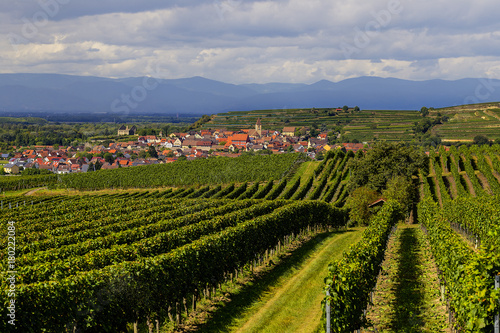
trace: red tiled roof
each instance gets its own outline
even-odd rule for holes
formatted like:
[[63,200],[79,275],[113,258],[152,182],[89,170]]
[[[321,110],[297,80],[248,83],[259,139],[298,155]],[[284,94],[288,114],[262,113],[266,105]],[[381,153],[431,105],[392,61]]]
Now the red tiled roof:
[[247,141],[248,139],[248,134],[234,134],[231,141]]

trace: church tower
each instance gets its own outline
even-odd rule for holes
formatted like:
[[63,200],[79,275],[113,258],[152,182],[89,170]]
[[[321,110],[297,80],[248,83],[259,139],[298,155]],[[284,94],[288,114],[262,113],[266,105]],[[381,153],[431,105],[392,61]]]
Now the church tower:
[[256,123],[255,128],[256,131],[259,136],[262,136],[262,129],[261,122],[260,118],[258,118]]

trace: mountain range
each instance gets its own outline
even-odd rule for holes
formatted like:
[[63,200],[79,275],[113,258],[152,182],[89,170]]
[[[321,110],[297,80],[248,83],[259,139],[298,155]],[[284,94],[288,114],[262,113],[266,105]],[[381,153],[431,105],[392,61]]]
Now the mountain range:
[[102,77],[49,74],[20,74],[0,74],[0,112],[4,113],[71,112],[127,113],[142,114],[160,113],[167,114],[211,114],[230,111],[244,111],[262,109],[273,109],[325,107],[358,106],[363,109],[384,110],[419,110],[422,106],[433,107],[442,107],[483,102],[500,101],[500,80],[492,79],[477,79],[412,81],[392,78],[364,77],[348,79],[338,82],[323,80],[310,84],[272,83],[264,84],[231,84],[199,77],[159,80],[149,77],[136,77],[115,79]]

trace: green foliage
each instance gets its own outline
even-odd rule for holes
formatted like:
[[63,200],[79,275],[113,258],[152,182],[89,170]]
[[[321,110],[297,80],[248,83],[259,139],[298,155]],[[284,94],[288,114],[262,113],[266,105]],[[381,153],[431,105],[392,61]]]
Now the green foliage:
[[352,225],[360,225],[362,226],[367,225],[372,215],[372,214],[368,206],[373,202],[379,198],[379,194],[375,191],[367,187],[362,186],[356,189],[348,198],[346,202],[345,207],[350,209],[349,216]]
[[387,184],[387,188],[381,193],[383,197],[388,200],[392,200],[396,201],[403,210],[403,213],[407,213],[411,208],[413,203],[417,198],[416,188],[411,180],[403,176],[396,176],[389,180]]
[[239,200],[252,198],[255,193],[259,190],[259,184],[260,184],[257,180],[256,182],[237,198]]
[[211,119],[211,117],[207,115],[202,115],[202,117],[193,124],[194,125],[189,126],[187,130],[193,130],[201,128],[204,124],[209,122]]
[[[497,250],[499,245],[493,246],[489,241],[481,247],[477,254],[455,233],[446,217],[447,209],[440,210],[437,204],[428,197],[424,197],[424,200],[419,203],[418,211],[419,221],[426,227],[434,256],[440,271],[440,277],[446,283],[447,295],[450,299],[450,305],[454,312],[457,319],[457,325],[467,332],[493,332],[493,316],[500,311],[500,293],[494,290],[494,276],[500,274],[500,256]],[[498,241],[500,232],[491,230],[491,239]],[[479,222],[477,216],[462,216],[474,223]],[[455,201],[450,207],[467,205],[468,199],[460,203]],[[460,209],[461,213],[472,211],[467,208],[465,211]],[[498,230],[498,225],[494,228]]]
[[286,178],[283,178],[278,184],[274,186],[270,192],[264,197],[267,200],[273,200],[277,198],[285,188],[287,186],[287,182],[288,183]]
[[428,118],[425,118],[420,121],[415,123],[413,129],[416,134],[424,134],[433,126],[433,122]]
[[[270,201],[261,202],[244,200],[231,203],[225,200],[184,200],[180,202],[169,200],[156,201],[152,208],[150,198],[140,199],[130,204],[130,199],[85,198],[76,199],[71,205],[63,205],[7,211],[3,227],[7,231],[7,220],[13,216],[17,217],[16,230],[21,238],[19,250],[24,252],[20,259],[16,297],[16,328],[24,332],[61,332],[83,328],[90,331],[123,331],[127,324],[143,318],[158,318],[161,322],[168,316],[169,308],[208,286],[212,287],[225,281],[229,274],[251,262],[285,237],[315,225],[342,226],[345,220],[345,211],[317,201],[300,201],[296,202]],[[53,234],[45,240],[54,243],[52,248],[45,246],[46,251],[28,241],[44,235],[46,229]],[[93,239],[106,227],[106,241]],[[2,289],[7,287],[6,270],[2,269]],[[0,310],[6,314],[8,302],[0,302]],[[7,322],[3,321],[0,325],[1,332],[8,331]],[[84,209],[93,215],[73,213]],[[6,250],[6,240],[2,240],[2,249]],[[78,225],[80,230],[68,231]],[[121,232],[111,231],[122,226]],[[123,220],[131,223],[124,227]]]
[[489,139],[484,135],[476,135],[473,140],[473,143],[478,145],[482,145],[489,144],[491,143]]
[[20,176],[8,176],[0,177],[0,192],[20,190],[21,189],[26,189],[45,186],[52,186],[58,182],[58,176],[52,173],[49,174],[47,174]]
[[131,188],[192,185],[203,184],[226,184],[232,182],[242,182],[264,179],[270,180],[279,179],[289,171],[292,165],[304,157],[300,154],[283,154],[266,156],[259,155],[253,156],[242,156],[238,158],[223,157],[219,158],[201,159],[190,161],[180,161],[180,157],[176,163],[162,164],[110,170],[105,170],[94,173],[69,174],[61,177],[61,187],[72,188],[82,190],[88,190],[110,188]]
[[103,157],[106,162],[112,164],[114,161],[113,155],[110,153],[105,153]]
[[305,184],[304,185],[300,187],[300,189],[296,192],[294,194],[291,198],[293,200],[300,200],[304,199],[306,195],[312,186],[314,179],[314,175],[311,175],[307,180]]
[[252,199],[261,199],[265,197],[273,187],[274,186],[274,182],[272,181],[268,181],[265,186],[264,186],[255,193],[252,197]]
[[151,145],[148,149],[148,153],[149,157],[156,158],[158,158],[158,153],[155,147]]
[[25,176],[36,175],[45,175],[54,174],[50,171],[45,169],[29,168],[25,168],[21,173],[21,175]]
[[[349,252],[345,253],[342,259],[329,264],[329,271],[325,281],[325,288],[330,291],[330,296],[323,299],[323,315],[326,301],[330,302],[331,310],[331,326],[332,332],[351,332],[362,327],[366,322],[363,312],[369,301],[369,294],[374,289],[383,259],[389,235],[397,220],[398,203],[389,200],[374,218],[369,227],[364,231],[362,239],[356,244],[350,248]],[[321,322],[324,328],[326,319],[324,314]]]
[[288,188],[285,191],[282,195],[281,198],[284,199],[289,199],[292,197],[299,187],[301,182],[301,178],[299,177],[297,177],[297,178],[293,184]]
[[350,162],[350,166],[352,173],[349,182],[349,191],[351,192],[361,186],[368,186],[380,192],[387,187],[387,182],[391,179],[397,176],[402,176],[410,180],[412,175],[417,174],[418,168],[427,169],[427,156],[423,152],[401,144],[397,144],[381,142],[375,145],[363,156],[358,156]]
[[424,117],[426,117],[429,113],[429,109],[426,107],[422,107],[420,110],[421,115]]

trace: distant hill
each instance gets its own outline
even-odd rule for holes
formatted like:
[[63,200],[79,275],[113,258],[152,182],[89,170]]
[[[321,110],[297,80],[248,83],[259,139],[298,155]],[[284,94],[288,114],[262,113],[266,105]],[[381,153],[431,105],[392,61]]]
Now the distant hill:
[[87,76],[76,76],[52,74],[0,74],[0,112],[101,112],[132,113],[168,113],[210,114],[235,110],[242,111],[261,109],[276,109],[349,106],[357,105],[364,109],[416,110],[424,106],[436,108],[471,103],[500,101],[500,80],[477,79],[412,81],[390,78],[368,77],[353,78],[338,82],[324,80],[311,84],[297,84],[279,83],[235,85],[199,77],[155,81],[155,79],[143,77],[115,79]]

